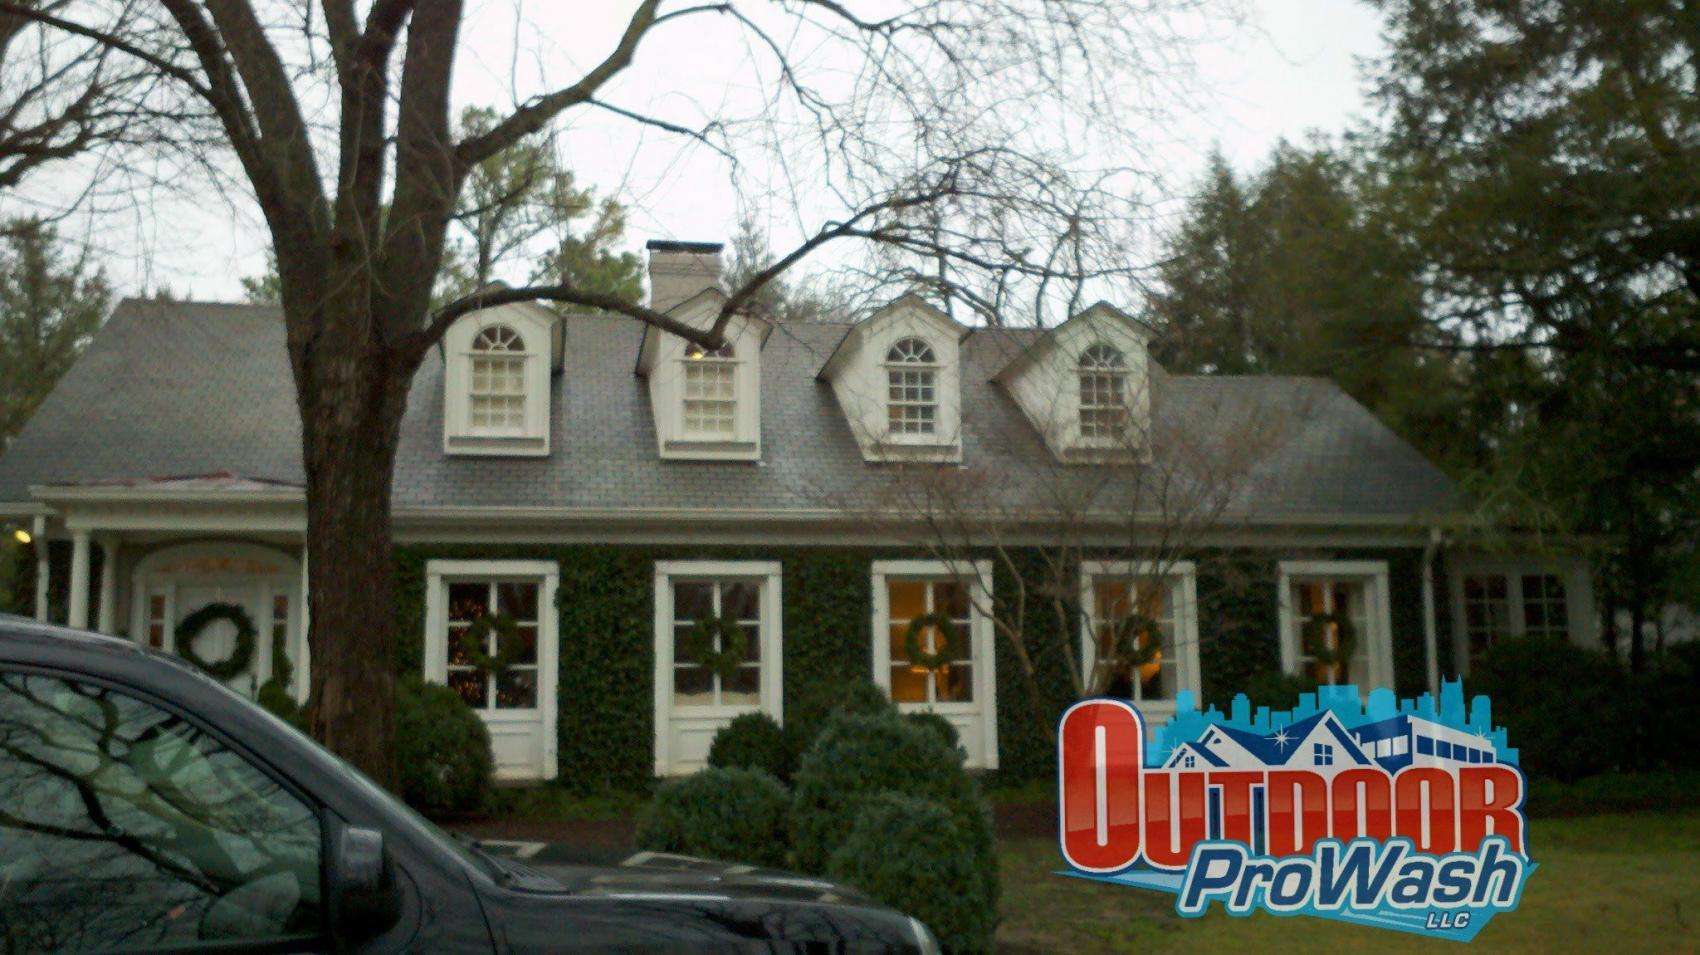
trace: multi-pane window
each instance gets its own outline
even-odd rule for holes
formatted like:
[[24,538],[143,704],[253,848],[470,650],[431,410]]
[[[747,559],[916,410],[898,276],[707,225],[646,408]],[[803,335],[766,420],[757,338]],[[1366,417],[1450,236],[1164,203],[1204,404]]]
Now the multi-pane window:
[[[1157,577],[1098,576],[1092,579],[1091,629],[1095,640],[1097,665],[1113,669],[1102,686],[1106,694],[1141,701],[1156,700],[1173,701],[1180,686],[1176,607],[1170,582]],[[1117,652],[1117,640],[1124,640],[1123,652]],[[1150,645],[1153,630],[1158,643],[1154,649]],[[1141,630],[1139,621],[1149,621],[1150,626]]]
[[316,951],[322,948],[321,848],[323,836],[318,812],[240,755],[182,716],[107,687],[43,675],[0,671],[0,792],[6,793],[0,831],[0,951],[222,950]]
[[[671,580],[674,648],[674,703],[675,707],[754,706],[760,704],[762,583],[751,579],[708,580],[675,579]],[[700,658],[691,659],[686,650],[699,645],[714,654],[726,653],[728,636],[721,628],[726,623],[742,633],[742,658],[729,678]]]
[[[1290,597],[1296,612],[1298,631],[1298,659],[1301,672],[1308,674],[1320,684],[1370,683],[1375,677],[1370,668],[1372,639],[1367,612],[1367,584],[1363,581],[1346,581],[1309,579],[1292,581]],[[1350,643],[1353,651],[1345,663],[1320,661],[1314,651],[1319,646],[1333,655],[1339,651],[1345,643]],[[1340,624],[1342,620],[1350,627],[1349,639],[1343,636]],[[1322,622],[1313,625],[1313,619],[1322,618]]]
[[469,424],[476,432],[523,433],[526,425],[525,346],[520,336],[507,325],[492,325],[480,330],[470,347]]
[[167,601],[164,593],[152,592],[148,594],[146,608],[146,623],[147,645],[156,649],[163,648],[167,621]]
[[1123,353],[1108,345],[1100,343],[1089,347],[1081,353],[1078,372],[1079,394],[1079,423],[1081,437],[1091,439],[1108,439],[1124,437],[1127,424],[1127,385],[1128,373]]
[[1567,592],[1562,576],[1552,573],[1526,573],[1481,571],[1465,574],[1462,579],[1461,607],[1463,616],[1463,629],[1470,659],[1478,657],[1499,639],[1515,636],[1538,636],[1564,639],[1569,633]]
[[[900,703],[972,702],[974,657],[968,581],[954,578],[913,578],[891,577],[886,580],[889,614],[891,698]],[[919,618],[947,620],[955,639],[949,639],[942,627],[924,624],[918,628],[916,646],[921,654],[946,658],[939,666],[928,666],[910,658],[908,635],[912,622]]]
[[[534,579],[497,579],[455,579],[445,583],[447,590],[447,684],[476,710],[534,709],[538,704],[538,636],[539,632],[541,583]],[[480,649],[484,659],[480,660],[469,653],[469,631],[476,622],[490,617]]]
[[1552,574],[1531,574],[1521,576],[1524,634],[1531,636],[1565,638],[1568,634],[1567,604],[1564,584],[1559,576]]
[[894,435],[930,435],[936,432],[938,417],[937,382],[938,369],[935,353],[927,343],[917,338],[908,338],[899,341],[890,348],[886,357],[888,381],[888,416],[890,433]]
[[713,351],[707,351],[694,344],[688,345],[683,363],[683,424],[685,433],[702,436],[731,437],[736,431],[736,366],[732,347],[729,343]]
[[1313,764],[1319,766],[1332,766],[1334,761],[1333,747],[1329,744],[1318,743],[1313,745]]
[[1496,640],[1511,634],[1509,591],[1507,578],[1502,575],[1470,575],[1463,579],[1463,591],[1464,627],[1472,659],[1483,652]]

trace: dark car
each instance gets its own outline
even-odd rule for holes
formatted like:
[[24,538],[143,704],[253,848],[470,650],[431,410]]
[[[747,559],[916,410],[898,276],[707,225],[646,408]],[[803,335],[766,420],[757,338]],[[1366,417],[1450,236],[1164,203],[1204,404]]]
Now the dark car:
[[443,832],[296,730],[180,660],[120,640],[0,615],[0,951],[123,949],[533,951],[588,949],[805,949],[827,951],[937,951],[921,923],[826,881],[693,859],[640,855],[617,866],[573,866],[545,846],[497,851]]

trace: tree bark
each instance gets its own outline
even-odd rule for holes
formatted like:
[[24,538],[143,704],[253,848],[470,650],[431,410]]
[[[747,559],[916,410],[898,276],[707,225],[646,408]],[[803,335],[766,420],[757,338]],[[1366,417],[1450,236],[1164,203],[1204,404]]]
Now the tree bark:
[[302,367],[307,379],[301,386],[308,532],[311,694],[306,716],[313,736],[384,786],[393,788],[394,667],[394,616],[390,513],[393,467],[400,423],[414,368],[389,368],[394,353],[368,345],[315,350]]

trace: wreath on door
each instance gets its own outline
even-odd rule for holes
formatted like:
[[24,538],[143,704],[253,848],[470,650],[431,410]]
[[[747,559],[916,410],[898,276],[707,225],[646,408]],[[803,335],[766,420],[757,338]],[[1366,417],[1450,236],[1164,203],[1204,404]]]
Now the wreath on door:
[[[526,649],[525,642],[513,617],[504,613],[481,615],[471,623],[459,638],[460,649],[467,663],[484,675],[499,677],[511,666]],[[496,637],[496,654],[488,653],[488,638],[493,632]]]
[[1161,633],[1159,624],[1154,618],[1138,613],[1132,613],[1122,618],[1117,624],[1114,632],[1112,648],[1116,656],[1116,663],[1130,672],[1138,674],[1141,684],[1148,683],[1160,673],[1162,658]]
[[678,650],[680,659],[706,668],[720,679],[723,684],[731,681],[748,658],[748,635],[735,621],[728,618],[703,616],[698,618],[693,627],[683,634]]
[[[1320,667],[1334,668],[1337,683],[1347,683],[1349,664],[1355,652],[1357,635],[1349,616],[1342,611],[1313,614],[1305,623],[1302,635],[1306,651]],[[1329,625],[1336,627],[1334,645],[1330,648],[1326,639]]]
[[[935,611],[917,616],[909,622],[904,639],[904,651],[909,663],[935,672],[960,658],[960,634],[955,624],[947,614]],[[934,652],[925,652],[920,638],[927,628],[934,628],[941,639],[935,644],[939,648]]]
[[[225,602],[214,602],[204,606],[184,618],[175,629],[176,650],[179,655],[214,679],[223,682],[245,673],[252,662],[257,632],[255,625],[245,609],[239,605]],[[208,661],[195,650],[195,643],[209,624],[220,620],[229,621],[236,629],[235,646],[227,657],[220,661]]]

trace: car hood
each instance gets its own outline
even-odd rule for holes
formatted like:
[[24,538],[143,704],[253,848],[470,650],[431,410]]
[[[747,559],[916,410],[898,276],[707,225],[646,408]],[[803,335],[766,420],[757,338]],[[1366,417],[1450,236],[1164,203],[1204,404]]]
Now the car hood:
[[513,874],[507,886],[523,891],[572,894],[582,896],[626,896],[650,894],[689,894],[734,899],[809,902],[846,905],[878,905],[872,899],[854,889],[830,881],[779,870],[659,852],[638,852],[615,862],[585,860],[584,854],[567,845],[547,843],[505,843],[483,842],[481,846]]

